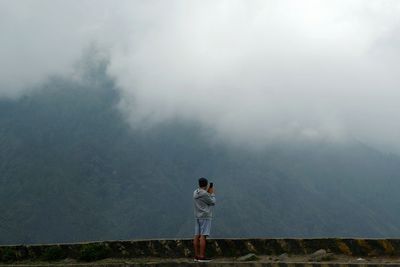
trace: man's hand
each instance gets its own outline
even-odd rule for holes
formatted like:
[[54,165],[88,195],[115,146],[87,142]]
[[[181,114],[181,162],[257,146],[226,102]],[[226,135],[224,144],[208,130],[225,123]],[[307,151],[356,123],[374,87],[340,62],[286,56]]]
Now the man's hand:
[[212,187],[213,188],[208,188],[207,192],[211,194],[214,193],[214,188]]

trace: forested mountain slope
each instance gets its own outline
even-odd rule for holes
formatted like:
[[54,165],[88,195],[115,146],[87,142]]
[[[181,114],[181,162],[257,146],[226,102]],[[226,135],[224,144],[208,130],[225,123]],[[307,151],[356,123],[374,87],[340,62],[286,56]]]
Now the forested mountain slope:
[[116,106],[120,96],[112,80],[105,74],[104,66],[90,72],[83,81],[54,77],[32,93],[15,100],[0,99],[0,244],[63,242],[94,240],[175,237],[191,237],[193,225],[192,193],[200,176],[208,177],[215,183],[218,201],[213,224],[213,237],[350,236],[379,237],[400,237],[400,194],[400,157],[380,152],[357,142],[342,144],[315,143],[283,145],[270,145],[257,150],[217,141],[210,130],[193,121],[166,121],[151,128],[130,127]]

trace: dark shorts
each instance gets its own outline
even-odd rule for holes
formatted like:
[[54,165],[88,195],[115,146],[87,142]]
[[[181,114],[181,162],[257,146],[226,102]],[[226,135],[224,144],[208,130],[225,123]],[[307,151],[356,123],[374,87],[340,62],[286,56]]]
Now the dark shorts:
[[195,219],[195,235],[201,235],[208,236],[210,235],[211,225],[211,219]]

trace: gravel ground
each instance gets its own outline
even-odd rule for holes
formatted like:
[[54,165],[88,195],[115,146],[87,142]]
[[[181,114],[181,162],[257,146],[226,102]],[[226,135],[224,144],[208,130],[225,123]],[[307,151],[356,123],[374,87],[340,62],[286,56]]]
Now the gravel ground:
[[[241,263],[253,263],[246,266],[268,266],[269,263],[283,266],[287,265],[281,263],[286,263],[290,266],[299,266],[293,263],[303,263],[308,266],[314,266],[318,265],[327,266],[338,264],[347,264],[365,266],[374,265],[378,266],[388,264],[392,266],[400,266],[400,257],[367,257],[363,258],[355,257],[351,257],[343,255],[331,255],[330,260],[312,261],[308,255],[289,255],[283,260],[279,260],[278,256],[259,255],[257,260],[244,262],[234,258],[214,258],[211,264],[206,265],[221,266],[247,265]],[[73,259],[67,259],[59,261],[50,262],[28,261],[15,262],[6,264],[6,263],[0,264],[0,266],[33,266],[37,267],[42,266],[138,266],[142,265],[157,266],[180,266],[195,265],[192,258],[146,258],[124,259],[108,259],[87,263],[83,262],[79,262]]]

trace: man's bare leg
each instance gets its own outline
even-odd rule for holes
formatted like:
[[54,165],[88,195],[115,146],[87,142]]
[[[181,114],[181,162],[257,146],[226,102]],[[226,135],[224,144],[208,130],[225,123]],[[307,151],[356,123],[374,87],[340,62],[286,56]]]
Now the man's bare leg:
[[195,256],[196,258],[200,257],[200,239],[199,241],[200,235],[195,235],[193,241]]
[[200,258],[205,258],[206,242],[206,236],[202,235],[200,237]]

